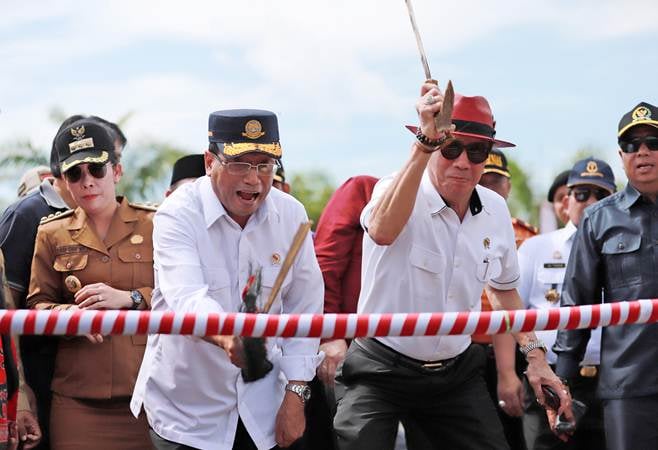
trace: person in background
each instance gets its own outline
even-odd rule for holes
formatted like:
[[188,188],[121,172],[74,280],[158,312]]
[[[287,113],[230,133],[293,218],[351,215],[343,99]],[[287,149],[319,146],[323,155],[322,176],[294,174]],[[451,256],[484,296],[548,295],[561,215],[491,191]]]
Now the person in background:
[[17,191],[18,197],[24,197],[28,194],[37,189],[45,179],[53,179],[52,173],[50,168],[46,166],[38,166],[29,169],[22,175]]
[[558,221],[558,226],[564,226],[569,220],[567,212],[566,201],[568,190],[567,183],[571,170],[566,170],[557,175],[548,191],[547,198],[548,202],[553,206],[553,210]]
[[[148,310],[153,287],[152,220],[154,208],[128,203],[126,198],[116,197],[116,185],[122,176],[122,168],[114,152],[115,140],[108,129],[93,119],[87,118],[75,122],[64,128],[54,139],[59,163],[69,191],[78,207],[42,220],[37,235],[27,302],[30,307],[41,310]],[[128,407],[146,344],[146,336],[111,336],[92,335],[85,337],[64,337],[59,339],[51,388],[53,393],[50,421],[50,441],[52,449],[144,449],[150,446],[147,421],[144,415],[134,419]]]
[[278,189],[286,193],[290,193],[291,189],[290,184],[286,182],[285,171],[282,162],[279,162],[279,166],[278,166],[275,174],[273,180],[273,186]]
[[[523,436],[523,430],[519,412],[515,410],[515,414],[508,414],[503,410],[498,388],[497,363],[503,366],[511,365],[518,376],[525,368],[523,357],[519,352],[509,356],[509,360],[499,361],[494,350],[494,342],[509,340],[509,345],[516,347],[513,337],[509,335],[472,335],[472,341],[482,346],[487,356],[487,362],[485,368],[485,379],[489,393],[492,399],[498,406],[497,412],[503,426],[506,438],[512,450],[518,449],[522,450],[526,448]],[[492,190],[508,200],[512,188],[510,171],[508,165],[507,158],[503,152],[494,148],[490,152],[485,164],[482,176],[478,184]],[[537,235],[537,229],[531,225],[517,218],[512,218],[512,225],[514,230],[515,242],[517,247],[528,238]],[[484,290],[481,297],[481,311],[489,311],[493,309]]]
[[203,154],[194,154],[181,157],[174,163],[170,185],[165,193],[165,197],[167,197],[183,184],[189,183],[206,174]]

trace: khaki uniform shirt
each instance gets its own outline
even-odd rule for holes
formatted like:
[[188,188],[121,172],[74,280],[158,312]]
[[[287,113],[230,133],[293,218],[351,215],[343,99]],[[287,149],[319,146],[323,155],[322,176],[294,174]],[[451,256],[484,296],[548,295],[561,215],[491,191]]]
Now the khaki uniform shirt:
[[[107,236],[102,241],[88,222],[85,212],[80,208],[44,220],[38,229],[27,304],[34,309],[69,309],[74,303],[74,294],[66,286],[64,280],[70,275],[77,277],[82,285],[102,282],[118,290],[140,290],[149,307],[154,280],[153,275],[152,218],[155,208],[128,204],[127,199],[120,199],[120,204],[113,217]],[[52,385],[53,391],[64,396],[91,399],[106,399],[131,396],[145,348],[146,336],[106,336],[102,344],[93,344],[84,337],[64,337],[60,340]]]

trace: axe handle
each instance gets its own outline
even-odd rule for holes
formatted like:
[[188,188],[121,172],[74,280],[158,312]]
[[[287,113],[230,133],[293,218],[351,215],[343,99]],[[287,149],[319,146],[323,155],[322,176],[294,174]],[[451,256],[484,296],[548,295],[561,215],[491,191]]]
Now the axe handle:
[[313,221],[310,221],[301,223],[294,237],[290,248],[275,281],[267,301],[263,308],[262,312],[266,314],[268,313],[282,285],[284,280],[298,253],[312,225]]

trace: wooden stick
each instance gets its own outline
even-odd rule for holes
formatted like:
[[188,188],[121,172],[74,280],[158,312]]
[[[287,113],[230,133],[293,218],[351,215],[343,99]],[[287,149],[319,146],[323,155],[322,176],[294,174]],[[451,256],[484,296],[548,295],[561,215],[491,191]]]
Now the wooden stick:
[[311,221],[301,223],[294,237],[290,248],[284,260],[267,301],[262,310],[263,313],[268,313],[282,285],[284,280],[292,265],[312,225],[313,221]]

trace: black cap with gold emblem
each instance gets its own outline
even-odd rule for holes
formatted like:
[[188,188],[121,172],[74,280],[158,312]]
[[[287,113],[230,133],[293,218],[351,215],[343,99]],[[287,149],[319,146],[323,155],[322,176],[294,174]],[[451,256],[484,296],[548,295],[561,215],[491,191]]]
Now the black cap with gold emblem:
[[57,152],[62,174],[78,164],[87,163],[105,163],[110,160],[110,155],[114,150],[114,140],[109,131],[102,125],[96,121],[91,119],[81,119],[71,124],[60,131],[55,139],[55,148]]
[[485,162],[485,165],[483,173],[495,173],[503,176],[507,178],[511,177],[508,166],[507,159],[503,152],[496,148],[493,148],[490,152]]
[[249,109],[235,109],[212,112],[209,117],[208,134],[209,142],[217,144],[221,154],[228,158],[234,158],[244,154],[253,152],[264,153],[278,160],[282,155],[282,150],[279,141],[279,136],[277,116],[270,111]]
[[615,181],[613,172],[610,166],[604,161],[591,157],[575,162],[568,179],[567,186],[572,187],[578,185],[592,185],[600,187],[612,193],[616,191]]
[[646,102],[641,102],[630,111],[623,116],[620,121],[618,127],[618,138],[621,138],[623,134],[633,127],[640,125],[649,125],[658,128],[658,108]]

